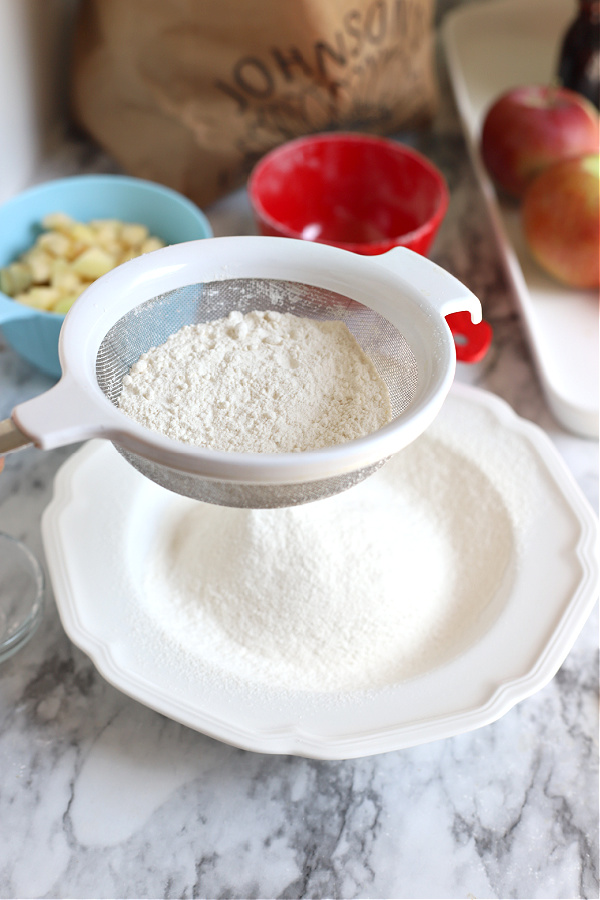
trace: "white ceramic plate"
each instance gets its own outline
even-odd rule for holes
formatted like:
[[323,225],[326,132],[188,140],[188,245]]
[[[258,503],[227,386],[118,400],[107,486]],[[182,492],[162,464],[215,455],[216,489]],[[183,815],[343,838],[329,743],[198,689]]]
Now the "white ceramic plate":
[[[445,662],[403,682],[367,692],[349,692],[334,699],[308,691],[289,691],[279,696],[255,683],[232,688],[225,672],[205,677],[193,660],[137,626],[136,612],[145,602],[139,574],[147,567],[155,535],[179,504],[194,503],[157,487],[127,465],[109,443],[92,440],[66,462],[56,477],[54,498],[44,512],[42,526],[47,562],[62,623],[71,640],[88,654],[102,675],[118,689],[164,715],[218,739],[246,749],[329,759],[365,756],[451,736],[490,723],[547,683],[561,665],[593,607],[598,576],[595,552],[597,520],[551,443],[539,428],[517,417],[507,404],[485,391],[456,384],[429,435],[451,435],[449,450],[464,457],[466,466],[479,467],[477,460],[506,460],[507,505],[524,498],[528,510],[515,543],[515,565],[509,589],[503,581],[479,618],[469,647],[457,646]],[[478,536],[473,534],[472,553],[476,554]]]
[[568,0],[487,0],[456,9],[445,18],[442,33],[450,75],[473,163],[487,203],[502,252],[508,277],[513,287],[548,404],[559,422],[567,429],[587,437],[598,437],[599,382],[598,352],[599,312],[597,292],[572,290],[561,285],[543,272],[532,259],[524,241],[518,208],[499,198],[483,166],[479,152],[480,133],[486,110],[501,92],[520,84],[551,83],[555,78],[561,39],[575,12],[575,4]]

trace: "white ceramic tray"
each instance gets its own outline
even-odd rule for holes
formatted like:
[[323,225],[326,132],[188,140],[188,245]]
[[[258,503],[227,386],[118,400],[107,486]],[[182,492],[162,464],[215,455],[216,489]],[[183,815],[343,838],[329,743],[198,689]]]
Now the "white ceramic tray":
[[459,8],[448,15],[443,24],[442,35],[450,75],[473,164],[484,194],[503,255],[506,271],[518,303],[540,380],[549,406],[556,418],[566,429],[586,437],[598,437],[599,383],[598,351],[599,331],[598,292],[568,289],[546,275],[531,258],[523,237],[518,207],[499,198],[483,166],[479,151],[480,132],[486,110],[501,92],[520,84],[551,83],[555,78],[561,39],[576,10],[571,0],[486,0]]
[[[372,755],[451,736],[488,724],[546,684],[564,660],[594,605],[598,579],[595,549],[597,526],[595,516],[548,438],[537,427],[517,417],[507,404],[485,391],[456,384],[432,429],[453,435],[453,451],[464,457],[467,468],[504,452],[511,492],[527,498],[528,519],[515,546],[516,559],[509,587],[501,585],[477,625],[470,644],[450,653],[446,661],[410,679],[367,692],[350,692],[334,699],[313,692],[288,690],[283,697],[257,684],[235,687],[218,670],[205,679],[195,662],[132,624],[144,600],[139,574],[147,566],[153,540],[176,503],[191,503],[156,486],[128,466],[108,442],[90,441],[66,462],[56,477],[54,497],[43,515],[42,530],[47,561],[60,617],[67,634],[92,660],[106,680],[136,700],[183,724],[235,746],[255,751],[334,759]],[[478,536],[474,532],[471,552],[476,555]],[[377,474],[351,491],[358,491],[381,474]]]

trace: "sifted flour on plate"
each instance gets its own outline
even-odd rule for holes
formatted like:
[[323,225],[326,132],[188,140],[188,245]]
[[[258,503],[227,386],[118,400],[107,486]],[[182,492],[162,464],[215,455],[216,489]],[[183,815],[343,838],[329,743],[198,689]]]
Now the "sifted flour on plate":
[[273,311],[247,313],[233,311],[227,318],[197,325],[184,326],[163,344],[144,353],[124,378],[119,408],[144,426],[180,441],[219,450],[245,452],[287,452],[317,449],[343,443],[375,431],[391,420],[392,414],[388,389],[374,366],[343,322],[316,320]]
[[[346,493],[305,506],[273,510],[241,510],[183,501],[159,534],[144,565],[144,612],[176,658],[195,661],[207,678],[212,671],[233,683],[261,685],[276,691],[295,690],[334,694],[355,690],[379,689],[425,672],[460,652],[488,626],[504,600],[515,566],[514,513],[522,499],[516,496],[510,512],[492,479],[499,460],[492,459],[489,476],[477,463],[426,433],[369,479]],[[510,455],[505,461],[510,475]]]

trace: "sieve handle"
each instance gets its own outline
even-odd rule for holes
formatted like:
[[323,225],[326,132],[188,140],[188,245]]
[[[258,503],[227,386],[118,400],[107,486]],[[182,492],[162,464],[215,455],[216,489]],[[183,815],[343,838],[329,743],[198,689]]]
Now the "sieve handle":
[[59,382],[46,392],[15,407],[12,413],[12,422],[20,432],[40,449],[47,450],[68,445],[96,437],[105,437],[112,432],[109,413],[104,419],[98,409],[98,400],[68,374],[64,374]]
[[379,263],[399,277],[409,282],[435,307],[443,317],[456,312],[470,311],[472,323],[476,324],[482,321],[482,310],[480,300],[455,277],[429,259],[406,248],[398,247],[374,258]]

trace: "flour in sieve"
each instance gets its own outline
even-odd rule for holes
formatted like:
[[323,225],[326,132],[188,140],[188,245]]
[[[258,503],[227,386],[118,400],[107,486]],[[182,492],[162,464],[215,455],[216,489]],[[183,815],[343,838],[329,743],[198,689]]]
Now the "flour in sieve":
[[124,378],[119,407],[140,424],[180,441],[219,450],[249,452],[286,452],[316,449],[343,443],[375,431],[392,419],[390,400],[385,383],[345,324],[339,321],[320,321],[273,311],[247,313],[233,311],[227,318],[182,328],[161,345],[142,355]]
[[145,565],[144,611],[166,644],[175,648],[174,654],[240,683],[273,689],[336,693],[380,688],[414,676],[447,660],[469,644],[496,613],[502,585],[510,582],[514,552],[513,522],[501,496],[487,476],[465,456],[426,434],[391,460],[376,475],[346,493],[305,506],[273,510],[239,510],[183,501],[172,521],[167,523]]

